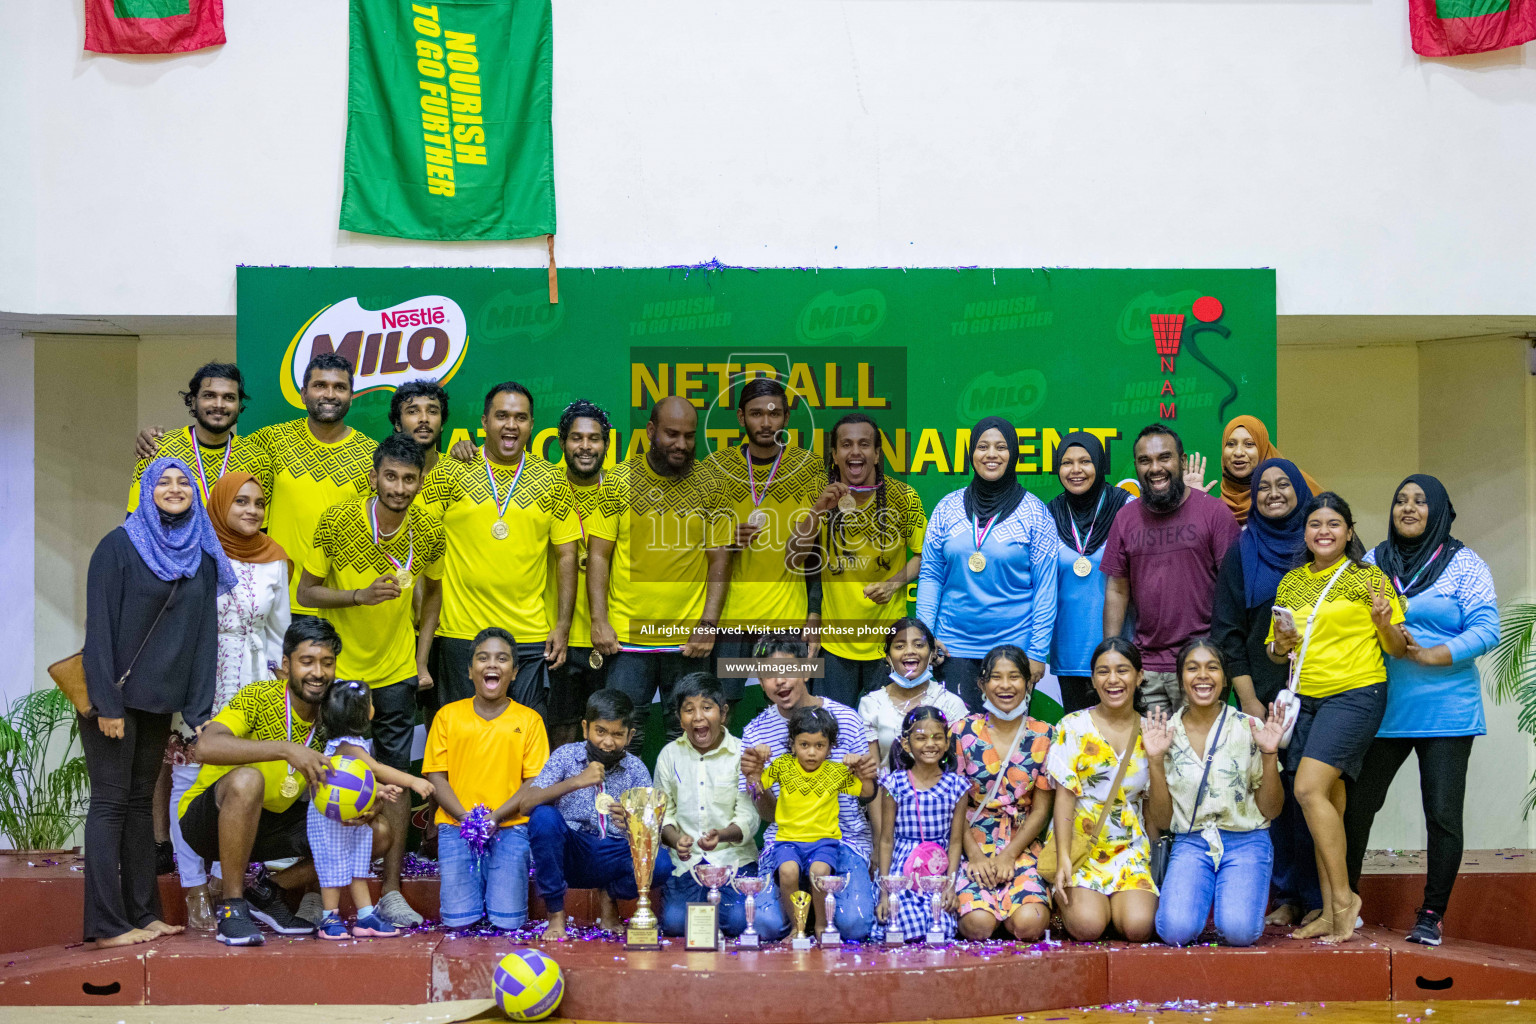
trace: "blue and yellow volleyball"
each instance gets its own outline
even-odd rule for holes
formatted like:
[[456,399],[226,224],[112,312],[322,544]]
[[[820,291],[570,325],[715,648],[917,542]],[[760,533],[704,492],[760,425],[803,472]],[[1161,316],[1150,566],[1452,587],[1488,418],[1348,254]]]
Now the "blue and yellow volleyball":
[[335,757],[326,771],[325,780],[317,789],[314,796],[314,807],[327,817],[338,822],[351,820],[371,810],[377,797],[374,775],[364,761],[355,758]]
[[516,1021],[537,1021],[546,1018],[556,1010],[563,996],[563,977],[559,965],[540,950],[526,949],[512,952],[502,959],[494,972],[493,985],[496,1001],[509,1019]]

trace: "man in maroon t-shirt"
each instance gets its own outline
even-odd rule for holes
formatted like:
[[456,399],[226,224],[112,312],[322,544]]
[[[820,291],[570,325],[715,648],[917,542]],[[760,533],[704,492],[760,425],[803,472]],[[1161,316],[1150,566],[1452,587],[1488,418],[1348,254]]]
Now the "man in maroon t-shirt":
[[1175,663],[1176,652],[1187,639],[1209,633],[1216,577],[1229,546],[1237,540],[1241,528],[1223,501],[1200,490],[1188,488],[1183,478],[1184,449],[1178,435],[1162,423],[1153,423],[1139,432],[1132,450],[1142,499],[1125,505],[1116,517],[1106,541],[1100,568],[1108,577],[1103,615],[1104,636],[1120,635],[1129,603],[1134,603],[1136,614],[1135,641],[1143,656],[1144,678],[1140,691],[1144,705],[1162,704],[1170,714],[1183,704]]

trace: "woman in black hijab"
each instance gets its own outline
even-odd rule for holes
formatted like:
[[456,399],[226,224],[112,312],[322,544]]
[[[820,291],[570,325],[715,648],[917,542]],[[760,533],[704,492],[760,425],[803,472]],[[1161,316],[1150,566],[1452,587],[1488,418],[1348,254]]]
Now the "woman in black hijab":
[[[984,701],[977,679],[985,654],[1000,644],[1015,644],[1025,651],[1030,661],[1028,686],[1033,687],[1045,673],[1056,616],[1057,535],[1046,505],[1018,484],[1018,434],[1012,424],[998,416],[981,419],[971,435],[970,460],[974,475],[967,486],[945,496],[937,505],[926,532],[918,584],[918,617],[930,625],[947,654],[944,679],[974,713],[983,709]],[[1017,710],[1027,713],[1027,700]]]
[[1450,534],[1456,514],[1444,486],[1433,476],[1418,474],[1405,478],[1394,495],[1387,539],[1366,556],[1366,561],[1376,563],[1408,603],[1403,627],[1409,638],[1404,657],[1387,659],[1387,703],[1383,721],[1349,792],[1344,819],[1350,884],[1357,885],[1371,826],[1398,771],[1411,752],[1417,757],[1428,838],[1426,886],[1410,941],[1435,946],[1441,942],[1441,922],[1462,860],[1465,781],[1473,739],[1486,733],[1480,679],[1475,659],[1497,645],[1500,631],[1496,595],[1487,563]]
[[1057,449],[1057,473],[1064,490],[1047,504],[1057,531],[1057,610],[1049,665],[1059,681],[1063,707],[1068,713],[1092,707],[1098,700],[1091,679],[1091,654],[1102,637],[1102,618],[1106,577],[1097,570],[1102,557],[1102,549],[1116,514],[1133,496],[1109,481],[1109,457],[1098,437],[1085,432],[1073,432],[1063,437]]

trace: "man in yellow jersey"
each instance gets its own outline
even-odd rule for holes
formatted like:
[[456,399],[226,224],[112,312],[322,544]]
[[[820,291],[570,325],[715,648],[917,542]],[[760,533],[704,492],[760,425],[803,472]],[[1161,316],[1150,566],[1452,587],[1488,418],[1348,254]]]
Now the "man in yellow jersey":
[[[443,460],[422,497],[423,504],[442,520],[447,543],[441,592],[424,592],[417,653],[418,673],[432,679],[439,690],[439,706],[474,696],[469,674],[473,640],[488,625],[506,629],[517,639],[517,665],[508,695],[516,702],[544,714],[551,667],[558,667],[565,659],[574,606],[580,526],[569,487],[561,470],[526,450],[535,435],[532,396],[523,385],[508,380],[489,389],[483,407],[484,446],[474,463]],[[556,604],[546,609],[549,549],[555,550]]]
[[[721,625],[732,632],[722,637],[715,654],[721,659],[749,657],[758,639],[767,634],[805,634],[811,615],[808,578],[786,566],[784,552],[794,523],[806,517],[811,504],[826,485],[825,468],[810,451],[787,443],[788,401],[785,387],[776,379],[758,376],[740,386],[736,415],[746,444],[724,446],[705,459],[720,480],[723,494],[736,522],[730,589]],[[741,698],[744,679],[723,678],[726,700],[733,702]]]
[[[361,680],[369,685],[373,704],[372,731],[376,759],[401,771],[409,771],[416,710],[416,640],[409,594],[415,586],[437,587],[445,545],[442,524],[415,502],[421,484],[423,456],[420,444],[398,432],[377,445],[368,479],[373,496],[349,499],[329,507],[320,519],[298,583],[299,598],[334,625],[344,644],[337,665],[337,678]],[[384,868],[379,914],[394,925],[410,927],[422,922],[399,893],[400,867],[405,847],[409,800],[386,801],[382,810],[390,827],[390,847],[383,852]]]
[[879,427],[863,413],[851,413],[839,419],[825,439],[825,464],[829,483],[791,534],[785,561],[792,569],[822,578],[821,644],[826,654],[824,679],[813,681],[813,693],[854,708],[863,694],[887,682],[891,670],[884,657],[886,628],[907,613],[907,585],[917,577],[927,519],[920,498],[910,486],[884,476]]
[[427,381],[412,381],[397,388],[391,398],[389,419],[395,431],[409,437],[422,446],[424,454],[424,485],[441,463],[440,448],[443,430],[448,416],[449,400],[447,392],[438,384]]
[[242,372],[234,364],[210,362],[198,368],[181,396],[194,423],[184,428],[165,434],[158,426],[142,433],[127,507],[130,512],[137,508],[140,476],[154,458],[179,457],[193,470],[201,499],[206,504],[211,488],[223,474],[232,470],[246,472],[254,476],[269,496],[272,489],[271,468],[267,453],[249,437],[234,434],[239,417],[249,396],[244,392]]
[[[622,690],[641,708],[646,708],[659,689],[664,704],[670,704],[673,684],[688,672],[706,670],[728,589],[733,525],[715,474],[696,460],[697,412],[687,400],[671,396],[654,405],[646,430],[647,446],[609,471],[601,485],[596,514],[587,525],[589,540],[587,590],[592,619],[592,644],[608,663],[607,687]],[[668,715],[670,738],[682,734],[676,716]],[[639,750],[643,740],[638,727],[629,748]]]
[[[564,458],[565,477],[573,495],[576,516],[582,531],[578,550],[576,590],[567,656],[563,665],[551,671],[547,712],[545,719],[551,749],[580,738],[580,725],[589,695],[606,686],[606,659],[592,647],[590,607],[585,588],[588,554],[587,529],[595,514],[612,425],[605,411],[590,401],[579,399],[566,406],[557,425]],[[559,606],[555,553],[551,551],[545,602],[549,615],[555,615]]]

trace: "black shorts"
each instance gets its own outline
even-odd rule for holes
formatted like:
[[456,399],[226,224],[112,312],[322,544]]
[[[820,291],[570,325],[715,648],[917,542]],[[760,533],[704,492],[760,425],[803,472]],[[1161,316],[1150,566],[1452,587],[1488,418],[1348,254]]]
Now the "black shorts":
[[417,708],[417,677],[413,676],[405,680],[371,689],[370,695],[373,703],[373,717],[370,724],[374,757],[383,764],[401,771],[409,771]]
[[1357,778],[1366,753],[1383,721],[1387,699],[1387,682],[1382,682],[1352,689],[1329,697],[1300,697],[1300,710],[1287,754],[1286,769],[1294,772],[1303,757],[1314,759],[1337,769],[1346,778],[1352,781]]
[[[277,813],[262,809],[250,856],[251,863],[310,856],[307,828],[308,801],[298,800],[285,811]],[[180,818],[182,837],[191,849],[207,862],[216,864],[220,859],[219,836],[219,811],[216,799],[217,783],[194,798]]]
[[559,668],[549,670],[549,684],[546,723],[550,729],[573,727],[582,720],[588,699],[595,691],[605,686],[608,665],[612,660],[612,656],[606,657],[600,667],[593,669],[589,660],[594,648],[570,646],[565,663]]

